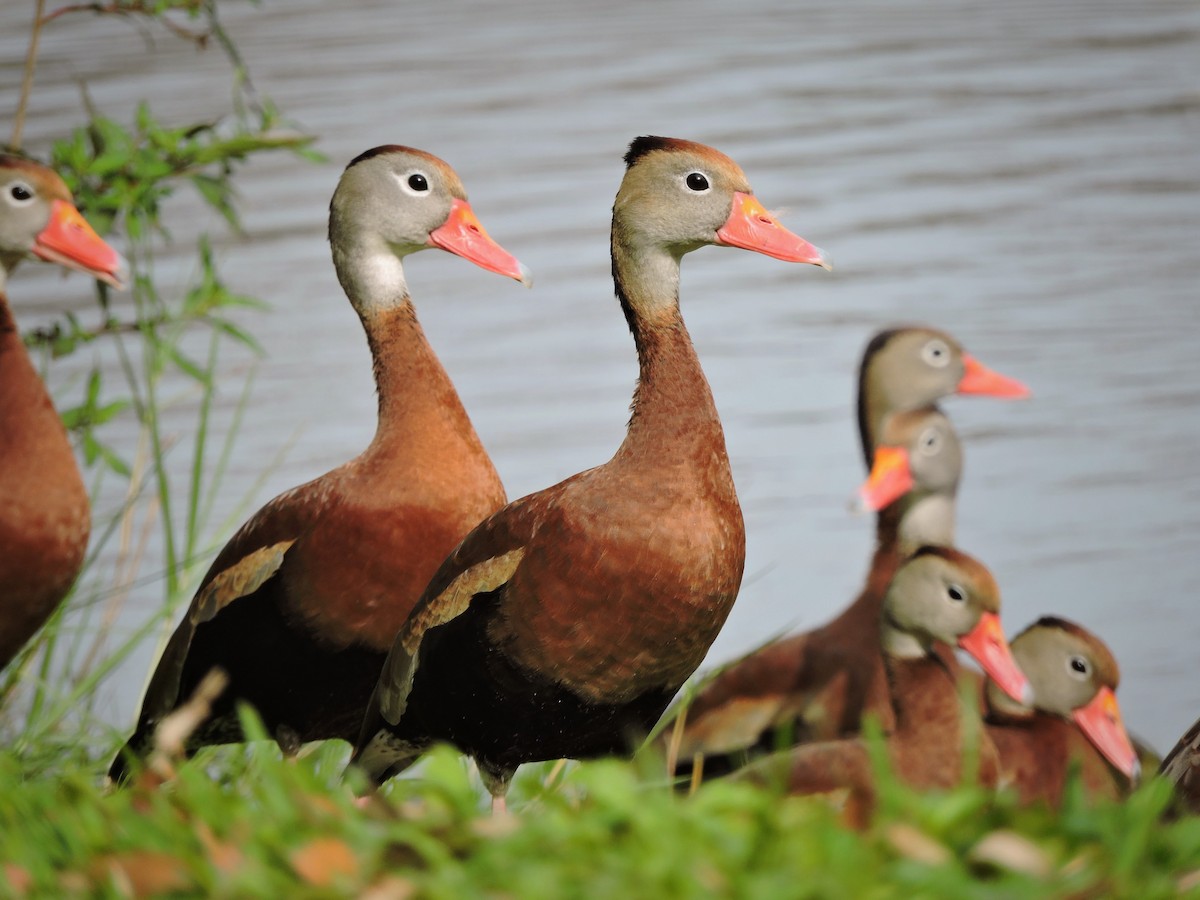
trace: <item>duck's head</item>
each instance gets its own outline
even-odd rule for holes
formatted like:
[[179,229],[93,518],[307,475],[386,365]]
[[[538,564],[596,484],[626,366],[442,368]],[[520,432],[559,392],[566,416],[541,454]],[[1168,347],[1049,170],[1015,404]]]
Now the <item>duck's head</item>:
[[123,257],[99,237],[75,206],[70,192],[60,176],[49,168],[24,158],[9,154],[0,154],[0,258],[5,272],[10,271],[20,259],[32,257],[86,273],[117,288],[123,287],[128,275],[128,267]]
[[421,250],[439,247],[488,270],[530,285],[531,278],[527,269],[488,235],[473,211],[459,177],[447,163],[424,151],[397,145],[385,145],[368,150],[354,159],[343,172],[330,204],[329,237],[338,271],[352,299],[360,292],[345,283],[348,277],[366,282],[395,277],[394,261]]
[[883,604],[884,649],[896,656],[896,648],[919,648],[920,653],[929,653],[935,640],[957,646],[967,652],[1001,688],[1013,698],[1024,702],[1033,697],[1029,682],[1016,663],[1005,639],[999,617],[1000,593],[994,577],[984,565],[969,555],[948,547],[922,547],[900,566],[889,587]]
[[[1138,755],[1124,726],[1115,693],[1119,683],[1119,670],[1115,658],[1107,646],[1088,630],[1070,621],[1055,617],[1044,617],[1012,639],[1012,652],[1023,671],[1027,673],[1033,689],[1032,702],[1023,707],[1059,716],[1075,723],[1094,746],[1114,767],[1133,780],[1141,773]],[[989,683],[987,693],[989,705],[998,710],[1019,713],[1024,710],[1012,708],[1012,701],[993,684]]]

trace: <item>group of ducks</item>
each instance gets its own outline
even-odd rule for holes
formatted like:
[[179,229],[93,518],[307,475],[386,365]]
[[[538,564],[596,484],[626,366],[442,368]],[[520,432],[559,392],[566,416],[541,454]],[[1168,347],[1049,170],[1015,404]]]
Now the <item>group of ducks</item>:
[[[402,264],[408,254],[434,246],[525,284],[529,273],[481,227],[456,172],[435,156],[399,145],[376,147],[349,163],[330,202],[329,236],[336,273],[367,334],[379,397],[378,431],[365,451],[347,464],[273,499],[246,522],[217,556],[153,673],[133,734],[109,771],[114,783],[127,781],[154,746],[156,728],[217,667],[229,680],[187,748],[242,740],[237,704],[251,704],[286,754],[310,741],[339,738],[354,745],[351,763],[377,784],[406,769],[433,743],[447,741],[474,759],[498,810],[517,766],[530,761],[628,753],[655,725],[704,658],[737,597],[745,560],[745,532],[717,410],[678,307],[680,262],[685,254],[706,245],[737,247],[792,262],[828,267],[819,249],[784,228],[757,200],[737,163],[710,147],[672,138],[634,139],[613,209],[611,252],[616,294],[635,340],[640,372],[625,439],[610,461],[511,503],[447,375],[418,324]],[[953,547],[955,493],[962,465],[958,437],[936,403],[953,392],[1023,396],[1023,386],[980,365],[949,336],[925,327],[881,332],[862,361],[858,416],[869,476],[861,497],[878,515],[876,551],[863,593],[841,616],[821,629],[770,644],[717,675],[662,738],[674,766],[712,773],[750,763],[738,777],[783,780],[797,793],[848,787],[870,802],[870,765],[855,736],[865,715],[878,717],[897,773],[920,787],[955,784],[971,740],[987,783],[1015,783],[1024,798],[1055,801],[1072,760],[1081,760],[1087,786],[1115,794],[1138,775],[1137,759],[1116,706],[1117,664],[1098,638],[1064,619],[1042,618],[1008,645],[999,624],[997,584],[982,564]],[[17,261],[30,255],[80,270],[119,287],[125,264],[83,221],[58,175],[22,157],[0,156],[0,632],[0,667],[5,666],[47,619],[77,576],[88,540],[88,499],[62,425],[22,343],[2,289]],[[970,728],[957,691],[956,644],[977,659],[991,678],[978,689],[987,729]]]

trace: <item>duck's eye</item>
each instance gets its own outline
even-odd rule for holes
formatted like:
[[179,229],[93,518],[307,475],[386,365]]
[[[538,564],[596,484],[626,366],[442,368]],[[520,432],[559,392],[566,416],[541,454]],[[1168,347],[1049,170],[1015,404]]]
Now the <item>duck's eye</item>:
[[34,194],[31,188],[23,182],[15,182],[9,187],[8,194],[12,201],[20,205],[24,205],[33,200]]
[[1072,656],[1068,662],[1071,672],[1078,677],[1085,677],[1089,674],[1090,669],[1086,660],[1079,656]]
[[934,429],[930,428],[923,432],[919,438],[918,447],[923,454],[931,456],[935,454],[940,450],[941,438],[940,434]]
[[685,182],[688,188],[695,192],[702,193],[710,190],[710,184],[708,178],[703,174],[699,172],[692,172],[686,176]]
[[396,177],[405,193],[411,196],[422,197],[430,195],[430,185],[427,176],[419,171],[411,171],[406,174],[396,173]]
[[950,361],[951,356],[949,347],[943,341],[936,339],[930,341],[923,346],[921,353],[923,358],[927,364],[936,368],[941,368],[946,366]]
[[960,586],[953,584],[947,586],[947,596],[953,601],[960,603],[966,600],[966,593]]

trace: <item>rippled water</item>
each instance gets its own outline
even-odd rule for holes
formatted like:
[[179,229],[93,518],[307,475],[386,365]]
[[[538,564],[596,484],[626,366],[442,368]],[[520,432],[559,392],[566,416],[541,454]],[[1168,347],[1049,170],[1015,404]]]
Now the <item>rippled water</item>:
[[[749,530],[747,576],[738,604],[709,658],[717,663],[788,627],[817,625],[855,593],[868,562],[871,522],[847,515],[845,502],[861,477],[852,406],[856,358],[873,331],[899,321],[926,321],[955,333],[980,359],[1031,384],[1035,399],[1019,404],[956,399],[945,404],[965,438],[968,470],[960,496],[960,544],[992,566],[1004,589],[1010,631],[1049,611],[1083,621],[1108,640],[1123,664],[1122,700],[1129,725],[1164,750],[1199,713],[1200,452],[1200,313],[1200,11],[1193,2],[913,3],[611,1],[598,8],[559,2],[416,4],[268,0],[262,7],[222,4],[260,90],[319,140],[330,161],[316,167],[284,156],[250,166],[241,178],[247,235],[234,239],[183,194],[167,210],[175,241],[158,262],[167,278],[182,278],[195,233],[213,231],[223,272],[234,289],[269,299],[274,312],[243,318],[266,347],[221,508],[241,502],[268,461],[299,434],[253,504],[357,454],[373,433],[374,405],[366,341],[334,278],[324,234],[327,201],[342,166],[362,149],[389,141],[436,152],[457,167],[488,230],[536,272],[532,293],[442,254],[422,254],[406,265],[420,315],[514,497],[607,459],[620,441],[636,370],[632,344],[612,294],[607,255],[608,216],[629,139],[648,132],[710,142],[740,161],[761,197],[788,225],[832,253],[834,274],[713,248],[687,258],[682,304],[721,410]],[[227,109],[226,67],[215,51],[199,55],[156,31],[152,43],[128,24],[76,15],[47,30],[25,144],[36,153],[81,117],[80,80],[98,107],[120,119],[144,96],[161,117],[183,124]],[[91,315],[88,285],[27,265],[10,285],[24,324],[66,307]],[[0,89],[15,99],[31,4],[0,8]],[[114,724],[129,721],[149,662],[149,648],[124,668],[108,708]],[[221,384],[225,411],[235,402],[252,360],[231,356]],[[60,392],[92,354],[113,364],[102,345],[53,373]],[[137,588],[131,627],[162,594],[151,583]],[[186,441],[191,419],[179,412],[177,430]]]

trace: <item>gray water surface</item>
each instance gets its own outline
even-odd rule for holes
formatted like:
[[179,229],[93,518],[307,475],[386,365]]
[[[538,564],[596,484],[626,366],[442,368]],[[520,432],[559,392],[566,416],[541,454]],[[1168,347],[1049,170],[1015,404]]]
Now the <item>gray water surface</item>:
[[[845,511],[862,473],[852,408],[857,357],[873,332],[895,322],[925,321],[955,333],[979,359],[1030,384],[1035,398],[1023,404],[955,398],[944,405],[964,437],[968,469],[960,495],[959,545],[988,563],[1002,584],[1010,633],[1048,612],[1080,620],[1110,643],[1124,668],[1120,697],[1129,725],[1164,751],[1200,713],[1200,464],[1200,314],[1200,9],[1193,2],[792,2],[555,2],[414,4],[269,0],[261,6],[221,4],[259,89],[318,139],[329,162],[316,166],[282,155],[250,165],[239,178],[246,236],[234,238],[186,192],[166,207],[174,241],[156,259],[167,283],[184,283],[196,233],[212,232],[223,274],[234,290],[267,298],[273,311],[240,317],[265,348],[218,512],[234,510],[278,453],[294,441],[250,507],[357,454],[373,435],[375,403],[362,330],[336,282],[324,237],[328,199],[345,162],[376,143],[410,143],[441,156],[457,168],[488,231],[535,271],[532,293],[444,254],[422,253],[405,264],[420,316],[514,498],[606,460],[620,442],[636,372],[632,342],[611,291],[606,232],[625,147],[636,134],[664,134],[712,143],[740,162],[766,205],[834,258],[833,274],[729,250],[704,249],[685,260],[682,305],[721,411],[748,527],[747,576],[737,605],[708,660],[716,664],[785,629],[819,624],[852,598],[866,572],[872,524]],[[37,154],[83,118],[79,81],[100,110],[126,122],[140,97],[172,124],[216,116],[228,108],[228,71],[216,50],[199,54],[161,32],[78,14],[47,28],[25,142]],[[68,308],[94,318],[88,283],[28,264],[9,290],[25,326]],[[0,7],[0,93],[14,106],[32,3]],[[122,668],[105,701],[109,721],[127,727],[154,651],[148,644]],[[95,358],[119,381],[112,345],[96,344],[52,371],[51,382],[64,403],[78,396],[77,373]],[[255,361],[232,352],[222,370],[220,414],[228,416]],[[132,629],[161,601],[154,579],[136,585],[121,625]],[[170,425],[186,446],[195,391],[180,379]],[[142,578],[162,568],[153,522]],[[122,500],[114,482],[97,515],[108,515]],[[112,440],[133,457],[133,426]]]

